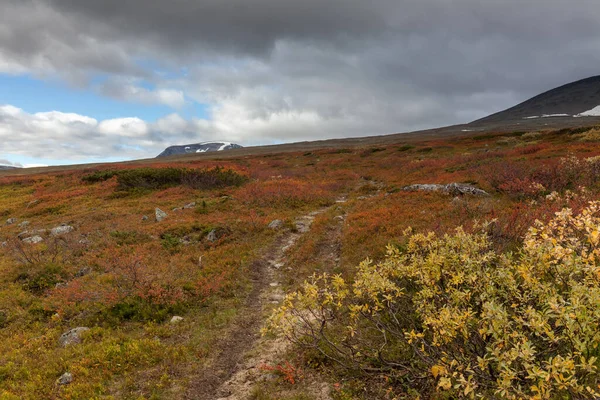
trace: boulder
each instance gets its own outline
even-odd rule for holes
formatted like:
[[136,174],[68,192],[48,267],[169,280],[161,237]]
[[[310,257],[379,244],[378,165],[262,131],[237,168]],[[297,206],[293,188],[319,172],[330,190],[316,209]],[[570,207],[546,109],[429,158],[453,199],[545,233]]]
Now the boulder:
[[77,327],[66,332],[61,335],[59,339],[59,345],[63,347],[67,347],[67,346],[81,343],[81,334],[84,332],[89,331],[89,328],[85,327]]
[[179,316],[173,316],[170,321],[171,324],[177,324],[183,321],[184,319],[183,317]]
[[44,240],[41,236],[37,235],[23,239],[24,244],[25,243],[32,244],[36,244],[41,242]]
[[82,277],[87,275],[92,272],[92,268],[88,266],[81,268],[75,275],[75,277]]
[[207,236],[206,239],[211,242],[214,242],[218,240],[216,229],[214,229],[210,231]]
[[72,373],[66,372],[58,378],[57,383],[57,384],[62,385],[66,385],[72,383],[73,379]]
[[15,218],[10,218],[6,220],[6,225],[11,225],[17,222],[17,219]]
[[64,224],[59,226],[58,226],[51,229],[50,232],[52,236],[57,236],[65,234],[73,231],[74,229],[73,227],[69,225]]
[[489,194],[483,190],[475,187],[471,185],[459,183],[451,183],[449,184],[415,184],[407,186],[402,189],[405,191],[419,191],[440,192],[451,195],[455,196],[462,195],[485,196],[489,196]]
[[282,228],[283,226],[283,221],[279,219],[277,219],[272,221],[268,224],[268,228],[273,230],[277,230]]
[[156,208],[155,211],[155,217],[157,222],[160,222],[165,219],[168,215],[167,213],[158,208]]
[[20,223],[19,222],[18,227],[22,228],[26,227],[31,223],[28,221],[24,221]]
[[196,202],[193,202],[189,203],[183,206],[184,209],[191,209],[195,207],[196,206]]

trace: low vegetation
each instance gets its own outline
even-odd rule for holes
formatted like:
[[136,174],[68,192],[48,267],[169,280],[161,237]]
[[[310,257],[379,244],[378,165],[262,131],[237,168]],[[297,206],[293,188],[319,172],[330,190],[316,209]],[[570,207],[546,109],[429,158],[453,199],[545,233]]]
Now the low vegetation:
[[[332,400],[412,398],[593,398],[598,396],[598,304],[600,297],[597,267],[600,147],[593,129],[507,133],[360,148],[323,149],[246,157],[110,165],[19,176],[0,176],[0,384],[0,399],[97,399],[191,399],[205,376],[217,376],[218,347],[248,314],[248,299],[258,299],[270,332],[263,340],[274,340],[274,333],[293,340],[283,352],[252,369],[261,376],[251,382],[249,395],[262,399],[319,399],[313,388],[326,387]],[[441,192],[411,192],[403,190],[407,185],[457,182],[485,190],[490,196],[453,195]],[[75,327],[87,327],[76,345],[61,347],[58,337]],[[269,251],[276,251],[284,264],[271,265],[265,261]],[[296,225],[297,218],[314,218],[309,232]],[[66,372],[72,373],[72,382],[60,385],[57,380]],[[158,223],[155,217],[157,207],[168,215]],[[261,297],[255,291],[263,287],[274,292]],[[296,238],[289,247],[284,238]]]
[[289,294],[283,304],[270,318],[266,329],[282,335],[302,347],[318,351],[320,355],[350,373],[386,374],[394,391],[427,397],[442,396],[480,398],[582,398],[599,396],[598,357],[600,353],[600,266],[600,202],[590,204],[580,215],[573,216],[570,209],[565,209],[547,224],[539,223],[528,231],[523,249],[516,254],[499,254],[493,251],[488,234],[482,233],[469,234],[459,227],[454,234],[408,234],[407,243],[400,247],[389,245],[385,259],[378,263],[367,260],[361,263],[351,283],[338,275],[314,275],[299,291]]

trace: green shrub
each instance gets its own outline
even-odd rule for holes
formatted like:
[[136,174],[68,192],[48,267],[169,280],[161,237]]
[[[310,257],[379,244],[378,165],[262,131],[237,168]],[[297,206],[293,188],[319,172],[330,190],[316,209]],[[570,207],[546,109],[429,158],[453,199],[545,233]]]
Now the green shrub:
[[31,265],[17,277],[17,281],[21,283],[24,289],[35,294],[40,294],[49,289],[53,288],[58,283],[66,278],[66,274],[62,266],[52,263],[37,265]]
[[283,334],[296,343],[316,350],[337,364],[357,372],[385,374],[401,393],[414,388],[425,398],[431,398],[435,391],[440,398],[532,398],[543,399],[576,398],[595,398],[599,397],[600,312],[600,202],[593,202],[577,217],[567,208],[546,225],[539,222],[529,230],[522,250],[516,254],[498,254],[493,251],[488,237],[485,233],[469,234],[459,228],[454,235],[413,234],[403,249],[389,245],[386,259],[378,264],[367,260],[359,265],[353,284],[338,276],[315,276],[298,291],[287,296],[282,306],[270,317],[267,331]]
[[398,151],[402,152],[405,152],[414,148],[416,147],[412,145],[404,145],[400,147],[399,146]]
[[116,243],[120,246],[125,245],[132,245],[147,242],[151,239],[149,235],[135,231],[112,231],[110,234],[111,237],[115,239]]
[[126,170],[120,171],[117,175],[117,190],[124,191],[141,190],[149,190],[162,189],[175,186],[184,185],[196,189],[213,189],[234,186],[239,186],[247,181],[247,177],[229,169],[226,170],[220,167],[216,167],[211,169],[192,169],[170,168],[145,168]]
[[96,183],[106,181],[112,178],[117,175],[117,171],[110,170],[106,170],[104,171],[97,171],[87,175],[85,175],[81,178],[83,182],[90,183]]

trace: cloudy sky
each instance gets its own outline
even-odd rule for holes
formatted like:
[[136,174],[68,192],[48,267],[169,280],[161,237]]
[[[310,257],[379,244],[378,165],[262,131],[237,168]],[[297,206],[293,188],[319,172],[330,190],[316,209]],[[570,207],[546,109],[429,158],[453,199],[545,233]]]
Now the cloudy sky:
[[0,0],[0,163],[41,164],[73,163],[153,157],[169,145],[222,139],[248,145],[402,132],[471,121],[524,100],[540,92],[571,81],[600,73],[600,2],[594,0],[120,0]]

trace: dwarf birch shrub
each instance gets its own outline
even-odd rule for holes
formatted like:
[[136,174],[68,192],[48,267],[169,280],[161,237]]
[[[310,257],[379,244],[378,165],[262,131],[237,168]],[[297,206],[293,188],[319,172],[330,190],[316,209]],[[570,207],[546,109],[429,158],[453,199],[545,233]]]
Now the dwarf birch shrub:
[[522,250],[515,254],[498,254],[493,251],[488,236],[483,233],[468,234],[460,228],[450,235],[410,234],[404,249],[389,246],[384,260],[378,263],[368,260],[361,262],[351,283],[336,275],[314,276],[296,292],[288,295],[282,306],[270,317],[266,330],[283,335],[300,345],[315,349],[323,356],[354,372],[386,374],[400,391],[411,388],[425,396],[516,399],[595,398],[599,397],[600,291],[600,203],[594,201],[578,215],[573,215],[570,209],[561,210],[548,224],[537,223],[528,230]]

